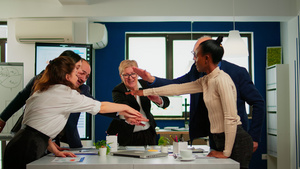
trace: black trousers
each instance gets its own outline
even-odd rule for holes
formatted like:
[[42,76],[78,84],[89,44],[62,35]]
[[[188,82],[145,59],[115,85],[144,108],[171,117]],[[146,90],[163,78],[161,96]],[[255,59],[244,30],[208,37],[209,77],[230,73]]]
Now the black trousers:
[[[236,136],[234,144],[230,158],[240,163],[240,168],[249,168],[249,164],[252,156],[253,150],[253,141],[251,137],[242,127],[242,125],[238,125],[237,128]],[[225,135],[224,133],[221,133],[217,134],[212,134],[213,139],[215,143],[215,150],[218,151],[223,151],[225,146]]]
[[26,164],[27,164],[40,158],[44,156],[47,148],[48,144],[49,137],[38,131],[28,126],[25,127],[25,128],[18,131],[17,133],[8,144],[5,149],[3,163],[3,169],[26,169]]
[[134,146],[141,146],[152,145],[156,145],[156,132],[150,127],[146,130],[135,132],[134,132],[132,136],[132,140],[131,145]]

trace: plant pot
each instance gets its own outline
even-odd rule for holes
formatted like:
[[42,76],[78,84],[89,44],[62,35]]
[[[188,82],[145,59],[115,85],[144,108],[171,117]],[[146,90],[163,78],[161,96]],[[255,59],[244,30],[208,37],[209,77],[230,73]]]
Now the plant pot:
[[107,154],[107,148],[105,147],[103,148],[99,148],[99,155],[102,156],[106,156]]
[[164,153],[168,153],[168,146],[161,146],[161,152]]

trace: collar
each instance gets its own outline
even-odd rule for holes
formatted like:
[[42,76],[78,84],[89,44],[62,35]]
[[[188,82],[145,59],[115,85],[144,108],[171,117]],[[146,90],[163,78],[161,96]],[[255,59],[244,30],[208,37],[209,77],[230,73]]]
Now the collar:
[[220,68],[218,67],[216,67],[212,72],[205,76],[208,78],[209,78],[209,79],[214,77],[218,75],[220,71]]

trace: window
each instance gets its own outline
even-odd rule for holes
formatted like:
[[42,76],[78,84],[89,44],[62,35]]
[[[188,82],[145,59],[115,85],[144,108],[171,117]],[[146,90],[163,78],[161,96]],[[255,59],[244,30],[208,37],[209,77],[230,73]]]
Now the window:
[[5,62],[6,60],[7,39],[7,23],[5,22],[0,22],[0,58],[1,58],[0,62]]
[[[185,74],[189,71],[191,67],[194,62],[192,53],[191,53],[198,38],[203,37],[201,36],[206,35],[211,36],[214,40],[220,35],[224,36],[223,43],[227,41],[228,33],[158,33],[126,33],[126,59],[136,60],[140,68],[145,69],[153,75],[159,77],[163,78],[172,79],[177,78]],[[223,59],[236,64],[240,66],[245,67],[251,75],[251,53],[252,49],[251,45],[251,33],[240,33],[243,39],[248,47],[249,51],[249,57],[240,57],[236,58],[228,56],[224,56]],[[190,97],[188,93],[187,95],[182,95],[182,108],[181,117],[184,116],[182,112],[189,111]],[[170,117],[178,116],[178,112],[171,115],[167,113],[164,113],[155,109],[151,111],[154,116],[172,116]],[[247,108],[248,113],[249,112],[249,108]]]

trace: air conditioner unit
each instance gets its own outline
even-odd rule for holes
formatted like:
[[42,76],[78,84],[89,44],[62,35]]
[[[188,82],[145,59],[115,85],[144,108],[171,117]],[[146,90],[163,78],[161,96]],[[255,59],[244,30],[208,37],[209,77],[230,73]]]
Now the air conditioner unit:
[[100,49],[105,48],[108,42],[107,30],[105,25],[104,24],[96,23],[89,23],[88,32],[88,42],[91,44],[93,44],[93,48],[96,49]]
[[70,43],[74,42],[74,33],[73,22],[71,21],[17,21],[16,23],[15,32],[16,40],[21,43],[25,43],[44,42],[55,42],[66,43]]

